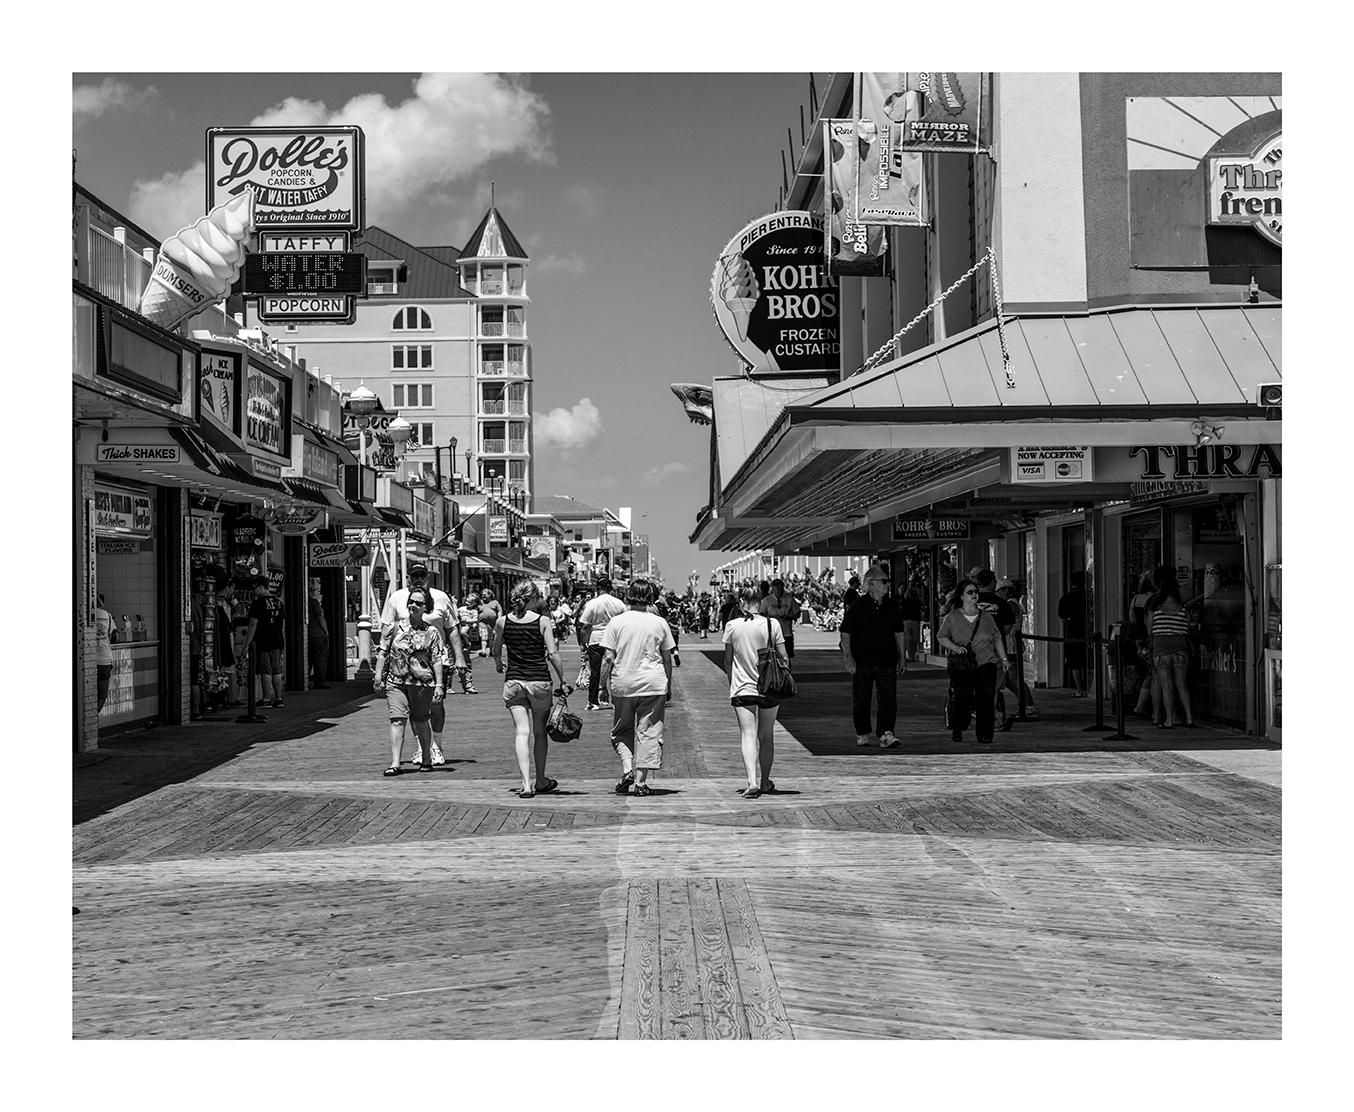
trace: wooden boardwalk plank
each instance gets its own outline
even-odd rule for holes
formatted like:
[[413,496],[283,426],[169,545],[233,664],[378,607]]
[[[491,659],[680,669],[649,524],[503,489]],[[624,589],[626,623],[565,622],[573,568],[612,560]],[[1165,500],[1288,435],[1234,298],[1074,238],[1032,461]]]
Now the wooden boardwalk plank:
[[689,882],[688,890],[692,913],[700,1000],[703,1014],[706,1037],[713,1039],[745,1039],[749,1037],[747,1018],[739,997],[731,947],[715,882],[710,879],[696,879]]
[[662,879],[658,882],[660,983],[659,1009],[661,1038],[683,1040],[700,1039],[705,1036],[703,1017],[700,1001],[692,918],[686,880],[682,879]]
[[657,881],[640,880],[629,883],[618,1037],[624,1039],[657,1039],[661,1037],[660,1022],[658,1013],[660,948]]
[[794,1037],[747,887],[742,881],[718,879],[717,886],[743,1010],[750,1039],[781,1039]]

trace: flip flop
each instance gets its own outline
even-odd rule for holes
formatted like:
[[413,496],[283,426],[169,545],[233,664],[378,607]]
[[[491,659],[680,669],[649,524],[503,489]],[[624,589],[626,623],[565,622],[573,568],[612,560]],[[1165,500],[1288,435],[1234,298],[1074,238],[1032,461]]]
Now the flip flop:
[[614,789],[615,793],[624,795],[628,794],[634,779],[633,773],[626,773],[616,785]]
[[535,790],[537,794],[546,794],[555,791],[558,787],[558,782],[551,778],[546,778],[545,784],[536,786]]
[[418,767],[420,772],[425,772],[429,773],[433,771],[433,765],[429,763],[430,764],[422,764]]
[[530,790],[519,790],[519,799],[527,799],[532,798],[536,795],[536,791],[534,789]]
[[402,771],[399,766],[392,766],[383,771],[383,776],[387,777],[400,775]]
[[742,790],[739,794],[746,800],[755,799],[760,797],[763,794],[760,788],[749,787]]

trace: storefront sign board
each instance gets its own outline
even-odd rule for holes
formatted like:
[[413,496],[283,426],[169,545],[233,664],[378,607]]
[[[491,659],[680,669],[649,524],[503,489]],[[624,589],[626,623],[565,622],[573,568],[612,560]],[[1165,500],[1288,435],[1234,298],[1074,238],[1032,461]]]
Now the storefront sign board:
[[219,551],[222,547],[222,516],[218,514],[194,514],[189,517],[190,527],[190,547]]
[[98,540],[95,520],[96,512],[94,499],[85,499],[85,534],[86,556],[85,578],[88,586],[86,602],[86,619],[89,624],[94,624],[98,598],[97,575],[97,552]]
[[504,515],[490,515],[488,519],[488,540],[491,545],[506,545],[510,543],[509,534],[508,518]]
[[1237,444],[1215,443],[1206,445],[1141,445],[1124,448],[1097,448],[1095,454],[1095,475],[1100,482],[1134,482],[1142,480],[1183,480],[1194,479],[1233,480],[1282,478],[1281,444]]
[[240,437],[239,419],[243,355],[238,352],[202,351],[199,356],[199,416],[234,437]]
[[435,530],[435,512],[432,505],[420,498],[413,498],[412,519],[415,531],[426,536],[433,537]]
[[274,480],[280,480],[282,474],[281,465],[255,457],[251,457],[250,465],[252,473],[257,476]]
[[1277,246],[1282,246],[1282,133],[1277,132],[1263,141],[1248,157],[1240,156],[1211,157],[1208,161],[1208,201],[1207,224],[1212,225],[1252,226],[1262,236]]
[[242,273],[242,294],[253,295],[364,295],[366,291],[366,256],[357,252],[277,252],[269,251],[248,255]]
[[325,526],[328,518],[324,510],[296,509],[291,511],[281,511],[275,514],[271,523],[274,530],[281,534],[289,536],[298,536],[307,534]]
[[727,243],[718,259],[712,276],[711,297],[715,320],[732,349],[757,373],[839,371],[838,293],[836,280],[829,274],[824,246],[826,223],[824,214],[796,210],[772,213],[749,224]]
[[95,463],[144,463],[177,464],[181,463],[181,449],[177,444],[163,445],[137,444],[106,442],[95,445]]
[[351,324],[355,322],[355,298],[350,295],[308,294],[267,294],[258,297],[258,314],[260,322],[266,324],[307,323],[330,323]]
[[334,488],[339,488],[339,461],[336,453],[307,439],[303,434],[296,433],[292,437],[292,459],[299,462],[299,467],[294,464],[282,472],[289,476],[300,476]]
[[1016,447],[1011,449],[1011,479],[1012,483],[1051,484],[1089,482],[1094,479],[1093,454],[1090,446],[1064,446],[1060,447]]
[[103,535],[130,535],[142,537],[151,537],[153,522],[150,496],[136,492],[100,484],[95,487],[95,523],[97,532]]
[[211,128],[206,133],[207,209],[247,189],[255,195],[254,218],[258,230],[362,229],[365,184],[364,135],[360,127],[343,125],[302,128],[281,127]]
[[370,547],[363,543],[311,543],[308,548],[309,566],[315,568],[356,567],[365,565],[371,553]]
[[282,457],[288,456],[290,430],[287,426],[290,419],[288,396],[291,381],[280,375],[270,372],[251,361],[248,364],[246,383],[246,443]]
[[894,518],[893,529],[893,540],[898,541],[961,540],[970,538],[970,523],[968,519],[935,518],[921,516],[911,517],[899,515]]
[[264,252],[348,252],[351,248],[351,235],[347,232],[323,232],[313,231],[292,233],[260,233],[260,250]]
[[1137,505],[1154,503],[1185,496],[1210,492],[1211,486],[1207,480],[1146,480],[1130,483],[1130,504]]
[[284,570],[280,568],[273,568],[268,571],[267,575],[270,592],[274,595],[280,595],[283,587],[285,576]]

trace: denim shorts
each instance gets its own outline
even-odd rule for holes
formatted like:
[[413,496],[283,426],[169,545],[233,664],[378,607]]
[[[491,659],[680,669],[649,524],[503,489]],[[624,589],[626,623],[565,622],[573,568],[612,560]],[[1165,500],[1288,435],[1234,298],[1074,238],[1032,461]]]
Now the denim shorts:
[[407,718],[412,721],[423,721],[429,719],[433,706],[433,686],[393,685],[387,685],[386,692],[389,719],[394,720]]
[[552,685],[547,681],[532,681],[510,680],[505,682],[503,689],[504,706],[510,707],[515,705],[525,707],[535,712],[548,710],[552,700]]
[[1153,662],[1155,667],[1163,667],[1182,666],[1188,664],[1188,653],[1183,650],[1153,653]]
[[741,695],[730,698],[731,707],[760,708],[771,708],[779,705],[779,700],[770,697],[758,695]]

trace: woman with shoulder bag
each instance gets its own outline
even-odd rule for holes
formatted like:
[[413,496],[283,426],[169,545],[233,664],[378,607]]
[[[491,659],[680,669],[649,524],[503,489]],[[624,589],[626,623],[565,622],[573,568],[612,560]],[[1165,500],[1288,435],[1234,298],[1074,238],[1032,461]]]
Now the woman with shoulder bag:
[[745,586],[738,593],[738,612],[732,615],[724,629],[725,670],[730,680],[730,699],[739,727],[742,753],[748,784],[740,793],[744,799],[753,799],[776,790],[770,776],[774,755],[774,729],[780,700],[759,693],[759,655],[768,649],[777,655],[783,668],[789,671],[783,632],[778,621],[759,615],[762,594],[756,586]]
[[420,771],[431,772],[431,714],[433,702],[442,702],[445,696],[444,673],[449,663],[447,649],[440,630],[424,621],[424,615],[434,606],[427,588],[415,587],[407,594],[408,617],[387,628],[383,633],[374,671],[373,688],[386,693],[390,726],[390,764],[384,776],[399,776],[406,720],[412,725],[420,751]]
[[[545,776],[549,742],[547,724],[552,705],[551,674],[556,680],[555,694],[564,694],[565,688],[562,666],[554,638],[552,621],[538,611],[543,608],[539,590],[534,583],[527,581],[515,586],[510,595],[511,612],[498,617],[493,630],[490,652],[498,672],[506,672],[502,698],[513,719],[515,730],[515,752],[523,783],[518,798],[527,799],[557,790],[558,782]],[[532,755],[535,759],[536,779],[531,780]]]
[[1004,639],[994,615],[978,606],[979,589],[970,579],[964,579],[957,584],[950,601],[950,609],[939,628],[938,643],[950,653],[947,668],[955,696],[955,712],[951,725],[951,740],[960,742],[971,713],[976,711],[975,739],[982,744],[991,744],[994,739],[996,686],[1007,660]]
[[1183,603],[1175,570],[1168,566],[1159,566],[1155,574],[1156,590],[1146,604],[1149,631],[1151,635],[1153,660],[1159,693],[1154,700],[1154,724],[1159,728],[1173,728],[1175,724],[1175,710],[1177,697],[1184,712],[1186,726],[1195,727],[1188,682],[1188,642],[1189,618]]

